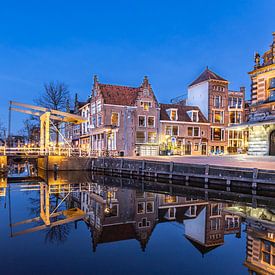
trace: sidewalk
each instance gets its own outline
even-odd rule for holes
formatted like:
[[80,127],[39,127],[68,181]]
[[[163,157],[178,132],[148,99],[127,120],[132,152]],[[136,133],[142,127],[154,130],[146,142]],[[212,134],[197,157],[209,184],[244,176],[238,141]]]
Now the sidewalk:
[[223,156],[167,156],[145,157],[130,157],[133,159],[143,159],[157,161],[169,161],[181,163],[201,164],[205,164],[221,166],[235,167],[250,168],[254,168],[270,170],[275,170],[275,156],[258,156],[236,155],[227,155]]

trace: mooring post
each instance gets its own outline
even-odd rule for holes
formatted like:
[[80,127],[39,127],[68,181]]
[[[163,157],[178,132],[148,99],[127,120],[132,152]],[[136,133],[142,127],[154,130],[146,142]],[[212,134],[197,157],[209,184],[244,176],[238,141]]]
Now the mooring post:
[[257,187],[257,181],[256,181],[258,177],[258,170],[259,169],[255,168],[253,170],[253,178],[252,185],[252,189],[256,189]]
[[169,179],[172,179],[173,178],[173,174],[174,162],[170,162],[169,171]]
[[144,173],[145,167],[145,161],[143,158],[142,163],[142,170],[141,173],[143,177],[144,175],[145,171]]
[[208,182],[209,178],[208,180],[209,170],[209,165],[208,163],[205,167],[205,183],[209,183]]

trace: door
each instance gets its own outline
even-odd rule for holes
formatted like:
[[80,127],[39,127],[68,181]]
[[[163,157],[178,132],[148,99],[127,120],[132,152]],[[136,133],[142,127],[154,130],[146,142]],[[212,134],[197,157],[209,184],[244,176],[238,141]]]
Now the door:
[[270,149],[269,151],[270,155],[275,156],[275,130],[271,132],[270,137]]
[[201,149],[201,153],[202,155],[206,155],[207,153],[207,145],[204,143],[202,143]]

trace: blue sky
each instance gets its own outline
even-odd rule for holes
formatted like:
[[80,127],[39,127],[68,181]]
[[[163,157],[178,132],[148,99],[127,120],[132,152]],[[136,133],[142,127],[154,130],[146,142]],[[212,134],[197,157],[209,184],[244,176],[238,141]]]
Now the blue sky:
[[[160,102],[168,102],[171,98],[185,93],[188,84],[202,72],[207,65],[214,71],[230,81],[230,89],[236,89],[245,85],[249,96],[250,82],[247,72],[253,68],[253,56],[255,51],[262,53],[267,50],[272,41],[272,34],[275,30],[274,0],[190,1],[148,1],[138,0],[118,1],[11,1],[1,1],[0,12],[0,116],[3,122],[7,120],[8,100],[31,102],[43,91],[43,83],[55,80],[63,81],[68,85],[73,95],[77,91],[80,99],[86,99],[91,89],[93,75],[97,74],[101,82],[137,86],[141,83],[144,75],[148,75],[153,88]],[[14,121],[12,129],[14,132],[20,128],[22,116],[18,114],[13,114]]]

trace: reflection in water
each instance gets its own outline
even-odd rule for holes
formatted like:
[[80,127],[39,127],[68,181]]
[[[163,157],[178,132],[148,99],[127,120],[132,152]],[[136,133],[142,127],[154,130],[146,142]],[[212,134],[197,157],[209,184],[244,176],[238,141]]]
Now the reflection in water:
[[[99,245],[133,239],[139,242],[141,251],[145,251],[157,224],[166,223],[172,223],[180,227],[184,236],[202,256],[225,244],[225,235],[232,235],[239,239],[242,235],[241,228],[243,222],[246,226],[247,243],[246,250],[246,259],[242,259],[250,272],[271,274],[275,274],[275,212],[270,207],[266,209],[261,202],[261,207],[254,208],[246,203],[229,199],[221,200],[220,193],[208,200],[205,196],[197,196],[183,189],[174,191],[166,184],[156,188],[153,183],[129,182],[106,177],[86,174],[59,174],[39,175],[44,178],[45,182],[25,184],[21,191],[35,190],[39,191],[39,197],[31,198],[31,212],[34,217],[11,225],[13,230],[18,226],[35,223],[32,227],[12,233],[12,237],[45,229],[47,242],[66,242],[72,226],[71,222],[83,220],[90,229],[92,238],[92,248],[95,253]],[[153,189],[149,193],[148,188]]]

